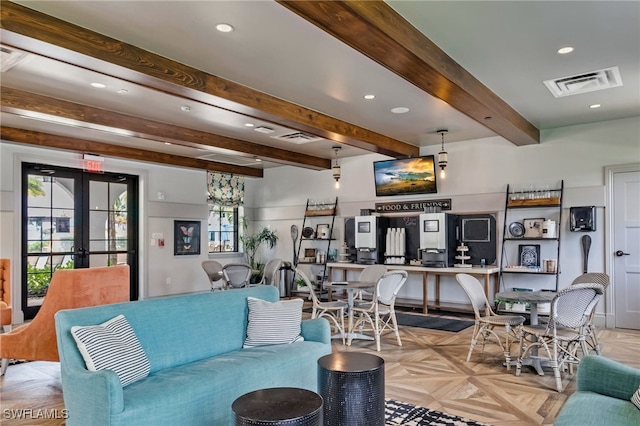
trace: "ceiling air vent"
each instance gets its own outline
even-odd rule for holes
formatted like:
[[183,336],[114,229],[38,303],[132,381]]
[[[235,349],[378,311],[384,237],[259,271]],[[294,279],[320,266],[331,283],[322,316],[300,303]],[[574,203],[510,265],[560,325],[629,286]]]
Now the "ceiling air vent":
[[612,67],[605,69],[584,73],[577,75],[564,77],[552,80],[547,80],[543,82],[555,97],[561,97],[601,90],[622,86],[622,83],[618,67]]
[[302,132],[294,132],[286,134],[277,136],[272,136],[272,138],[296,144],[301,144],[305,143],[321,141],[323,138],[313,135]]
[[16,49],[0,45],[0,72],[5,72],[12,68],[16,65],[27,56],[27,53]]

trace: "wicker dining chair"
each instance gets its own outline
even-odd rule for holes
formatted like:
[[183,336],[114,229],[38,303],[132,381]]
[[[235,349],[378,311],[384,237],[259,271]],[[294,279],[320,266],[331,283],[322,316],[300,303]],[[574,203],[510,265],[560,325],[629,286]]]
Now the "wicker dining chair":
[[[385,265],[377,264],[366,266],[361,272],[358,278],[358,281],[365,282],[370,282],[375,283],[387,272],[387,268]],[[371,296],[373,298],[371,293],[361,288],[356,294],[355,298],[362,302],[363,298],[363,295]]]
[[222,274],[223,265],[215,260],[206,260],[201,263],[203,269],[207,275],[210,282],[211,291],[220,290],[224,290],[226,285],[225,281],[223,279],[223,272]]
[[[601,350],[596,334],[596,329],[594,324],[595,308],[602,296],[603,295],[598,295],[594,303],[587,322],[583,327],[582,333],[583,335],[583,340],[600,356]],[[586,283],[594,283],[601,284],[605,292],[610,283],[610,278],[608,274],[604,273],[584,273],[572,281],[571,285]]]
[[312,312],[311,319],[324,317],[330,320],[336,331],[336,334],[341,336],[344,345],[346,332],[344,325],[344,317],[348,308],[348,303],[342,300],[324,302],[319,299],[315,292],[314,286],[306,275],[297,267],[295,271],[296,276],[302,279],[305,283],[313,303],[312,308]]
[[240,288],[248,286],[252,272],[251,268],[248,264],[236,263],[226,264],[223,268],[223,275],[228,287],[235,288]]
[[[513,343],[519,340],[520,333],[520,329],[525,321],[524,317],[516,315],[500,315],[495,313],[492,309],[484,292],[482,284],[474,277],[468,274],[461,273],[456,275],[456,279],[465,291],[471,302],[475,316],[475,322],[470,347],[465,361],[469,362],[474,349],[480,338],[482,339],[482,354],[484,351],[486,341],[492,337],[501,348],[505,357],[507,370],[510,370],[511,362],[511,347]],[[495,330],[496,327],[504,329],[504,335],[502,338]],[[504,337],[504,343],[501,341]],[[484,311],[484,315],[480,313]]]
[[262,277],[256,285],[276,285],[276,276],[282,265],[282,259],[278,258],[274,258],[267,262],[263,269]]
[[403,270],[395,270],[384,273],[377,281],[371,302],[363,302],[353,307],[353,315],[358,317],[353,323],[349,331],[350,335],[347,345],[351,345],[351,334],[358,328],[363,329],[367,323],[374,335],[377,351],[381,351],[380,338],[382,333],[388,329],[394,332],[397,338],[398,346],[402,346],[395,311],[395,301],[399,291],[406,281],[408,276],[407,272]]
[[537,348],[538,352],[542,349],[548,354],[544,359],[548,361],[554,372],[557,391],[562,392],[562,382],[560,373],[567,365],[571,374],[574,364],[578,364],[580,360],[577,354],[577,350],[580,346],[585,353],[586,349],[584,341],[581,337],[581,329],[587,323],[589,314],[593,308],[593,303],[604,291],[603,285],[594,283],[586,283],[582,284],[573,284],[557,293],[551,303],[550,317],[547,324],[527,325],[521,327],[520,336],[520,348],[516,370],[516,376],[520,376],[523,359],[531,354],[532,349]]

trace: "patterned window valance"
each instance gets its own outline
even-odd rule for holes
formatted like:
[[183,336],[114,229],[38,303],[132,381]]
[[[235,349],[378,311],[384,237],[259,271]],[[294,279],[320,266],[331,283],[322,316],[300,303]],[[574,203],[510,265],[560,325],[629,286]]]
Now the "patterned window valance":
[[244,194],[244,177],[235,175],[215,172],[207,172],[208,200],[209,203],[228,207],[237,207],[242,206]]

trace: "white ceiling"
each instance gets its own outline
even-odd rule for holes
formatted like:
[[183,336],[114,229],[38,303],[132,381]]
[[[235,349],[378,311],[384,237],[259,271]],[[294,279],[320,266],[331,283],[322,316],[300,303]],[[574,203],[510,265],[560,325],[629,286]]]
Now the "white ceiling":
[[[437,129],[448,128],[447,143],[495,136],[494,132],[427,93],[273,1],[22,1],[14,2],[196,68],[413,145],[422,146],[441,142]],[[386,2],[462,66],[541,131],[564,126],[640,115],[640,1],[394,1]],[[335,142],[327,140],[302,144],[279,141],[269,137],[292,132],[288,128],[191,101],[46,58],[31,56],[0,76],[2,85],[84,104],[329,159]],[[2,110],[2,125],[139,147],[182,155],[255,166],[254,157],[242,153],[243,158],[213,157],[209,154],[239,155],[231,152],[212,149],[205,151],[76,127],[64,127],[45,121],[27,119]],[[622,87],[554,99],[542,81],[614,66],[620,67]],[[244,126],[249,121],[275,129],[272,135],[264,135]],[[361,155],[368,151],[344,145],[339,156]],[[232,33],[220,33],[213,27],[222,21],[235,27]],[[576,49],[569,55],[557,55],[557,49],[569,45]],[[407,114],[392,114],[389,109],[401,106],[411,109]],[[93,89],[88,84],[95,81],[106,83],[106,89]],[[376,94],[375,100],[363,100],[363,94]],[[191,112],[181,112],[180,107],[189,104]],[[279,164],[264,162],[258,167],[271,167]],[[129,91],[123,95],[116,92],[123,88]],[[602,108],[588,108],[598,102]]]

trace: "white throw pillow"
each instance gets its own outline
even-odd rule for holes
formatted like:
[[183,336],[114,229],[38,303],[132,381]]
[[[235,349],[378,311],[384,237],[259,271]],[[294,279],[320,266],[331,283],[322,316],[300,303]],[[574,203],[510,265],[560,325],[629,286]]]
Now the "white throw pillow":
[[150,363],[136,335],[124,315],[120,315],[100,325],[86,326],[72,326],[71,332],[85,361],[88,371],[112,370],[117,374],[123,387],[147,376],[150,371]]
[[631,398],[631,402],[639,409],[640,409],[640,386],[632,396]]
[[244,345],[245,348],[258,346],[282,344],[287,344],[299,341],[304,340],[301,334],[301,327],[303,299],[296,299],[274,302],[270,302],[257,298],[247,297],[249,311],[247,335]]

